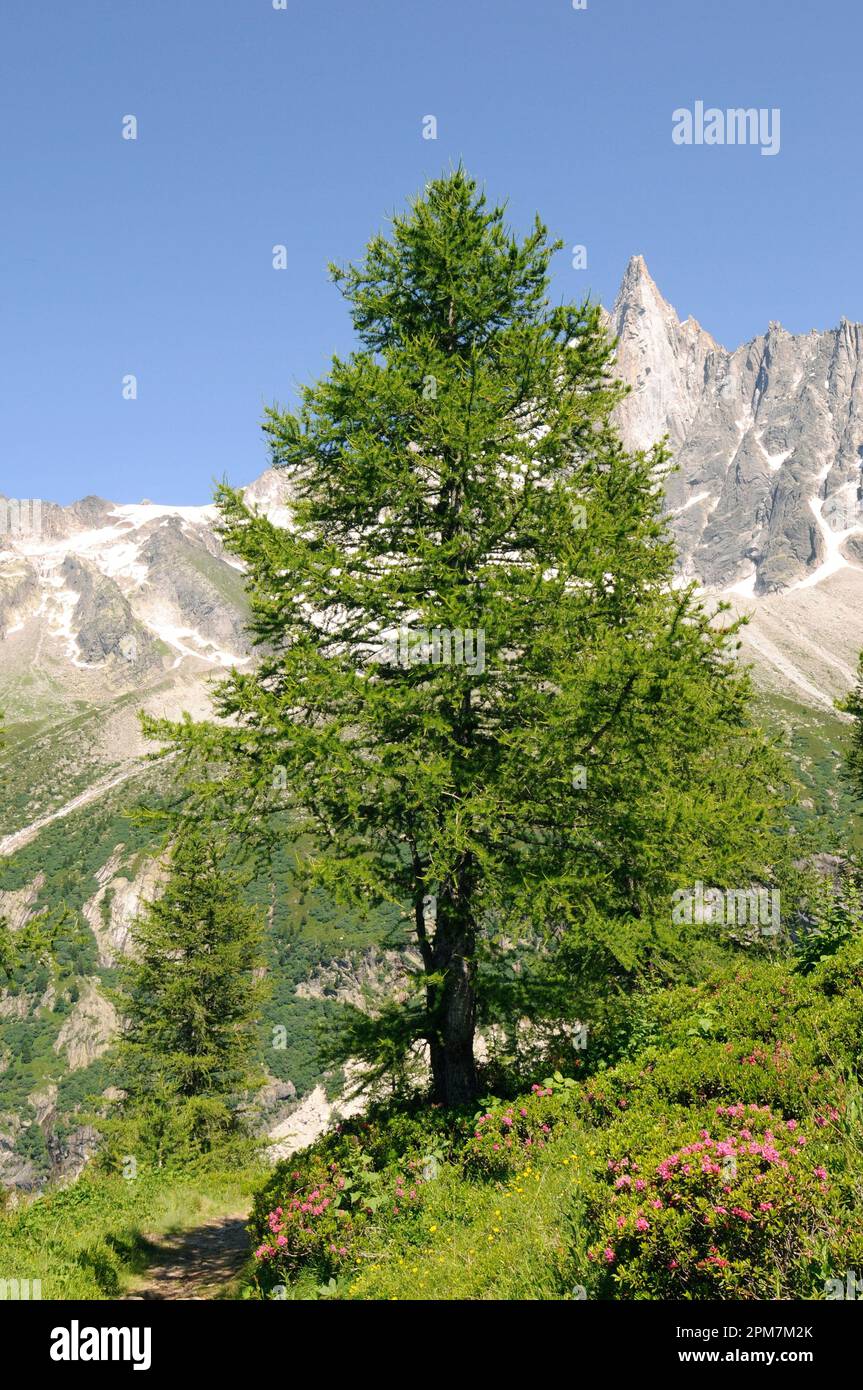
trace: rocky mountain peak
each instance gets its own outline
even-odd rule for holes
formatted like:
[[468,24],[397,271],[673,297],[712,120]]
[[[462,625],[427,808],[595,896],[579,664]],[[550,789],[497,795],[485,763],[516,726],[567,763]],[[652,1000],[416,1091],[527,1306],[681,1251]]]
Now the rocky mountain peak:
[[844,320],[832,331],[794,335],[773,320],[766,333],[728,352],[692,317],[682,321],[652,280],[642,255],[629,261],[609,320],[610,331],[617,339],[617,369],[632,391],[619,409],[618,424],[629,447],[645,448],[666,436],[677,468],[666,488],[666,504],[677,539],[682,573],[712,587],[757,596],[821,582],[843,567],[856,566],[863,547],[863,473],[863,326]]
[[630,259],[610,316],[610,330],[618,340],[617,369],[633,390],[619,413],[624,436],[631,447],[647,448],[668,434],[673,446],[681,444],[686,437],[708,355],[724,352],[692,316],[682,322],[673,306],[663,297],[648,270],[644,257],[638,254]]
[[630,298],[642,287],[649,289],[660,298],[658,290],[649,272],[644,256],[638,253],[631,256],[625,271],[618,294],[618,301]]
[[669,318],[679,327],[680,321],[674,308],[662,295],[649,270],[644,255],[635,254],[629,260],[612,309],[612,316],[616,321],[632,313],[653,314],[663,319]]

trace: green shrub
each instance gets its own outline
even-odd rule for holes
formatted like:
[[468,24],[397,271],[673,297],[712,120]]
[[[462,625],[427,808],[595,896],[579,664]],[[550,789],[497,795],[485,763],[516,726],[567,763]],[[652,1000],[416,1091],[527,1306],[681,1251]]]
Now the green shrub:
[[828,1171],[818,1159],[812,1131],[794,1119],[785,1120],[768,1106],[750,1102],[716,1106],[713,1123],[694,1132],[691,1118],[687,1142],[671,1144],[664,1126],[646,1123],[631,1153],[608,1158],[604,1184],[598,1182],[590,1213],[593,1237],[587,1256],[597,1267],[595,1292],[601,1297],[668,1299],[758,1299],[811,1297],[821,1289],[830,1254],[840,1243],[840,1221],[831,1197]]
[[529,1158],[538,1157],[547,1148],[555,1128],[572,1116],[572,1092],[564,1088],[557,1095],[550,1085],[534,1084],[529,1095],[508,1103],[493,1102],[476,1116],[474,1132],[464,1145],[462,1159],[466,1173],[490,1177],[502,1177],[517,1171]]
[[[261,1282],[265,1289],[286,1281],[304,1264],[312,1264],[322,1280],[336,1273],[350,1254],[374,1209],[367,1204],[378,1200],[376,1196],[367,1193],[365,1206],[352,1208],[346,1178],[336,1163],[326,1164],[319,1156],[313,1156],[303,1167],[289,1170],[281,1164],[274,1182],[269,1182],[256,1201],[251,1224],[255,1238],[260,1241],[254,1253],[261,1266]],[[279,1193],[279,1200],[273,1201],[272,1193]]]
[[393,1228],[413,1224],[422,1207],[429,1162],[438,1162],[437,1153],[421,1155],[428,1143],[420,1143],[413,1157],[404,1156],[376,1167],[375,1150],[381,1151],[383,1125],[361,1122],[370,1141],[366,1148],[361,1135],[337,1130],[308,1151],[280,1163],[256,1197],[250,1227],[255,1246],[258,1288],[266,1293],[278,1285],[287,1284],[305,1269],[321,1282],[337,1276],[350,1263],[356,1263],[358,1248],[387,1242]]

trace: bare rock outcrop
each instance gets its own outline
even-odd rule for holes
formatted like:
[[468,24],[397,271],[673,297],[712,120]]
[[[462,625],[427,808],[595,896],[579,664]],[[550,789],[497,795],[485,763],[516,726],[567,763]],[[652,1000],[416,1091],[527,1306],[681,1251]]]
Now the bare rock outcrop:
[[617,412],[622,434],[629,447],[647,447],[666,434],[677,468],[666,488],[666,505],[678,545],[682,574],[698,578],[706,587],[744,586],[758,596],[813,582],[859,559],[863,524],[863,325],[844,320],[834,329],[795,336],[773,322],[765,333],[729,352],[691,318],[682,321],[656,287],[641,255],[631,259],[608,322],[618,340],[617,367],[632,390]]
[[117,1031],[118,1023],[116,1011],[111,1003],[100,991],[94,978],[87,980],[79,998],[61,1027],[54,1044],[54,1052],[65,1054],[69,1070],[73,1071],[87,1066],[106,1051]]

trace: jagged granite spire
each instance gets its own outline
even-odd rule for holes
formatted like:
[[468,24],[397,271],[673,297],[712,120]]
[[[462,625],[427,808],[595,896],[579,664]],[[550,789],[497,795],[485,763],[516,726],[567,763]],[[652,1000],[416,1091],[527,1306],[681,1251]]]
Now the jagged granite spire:
[[721,350],[707,332],[691,317],[682,323],[673,307],[664,299],[650,275],[644,257],[637,254],[630,259],[611,313],[611,331],[619,339],[618,364],[622,376],[634,389],[621,410],[621,426],[632,447],[647,447],[667,433],[673,446],[678,447],[685,438],[694,413],[707,355]]
[[794,336],[773,322],[767,332],[729,353],[691,317],[682,322],[652,280],[642,255],[630,259],[610,316],[610,329],[618,339],[618,373],[633,389],[618,413],[621,430],[630,447],[645,447],[667,434],[678,470],[668,482],[666,504],[673,518],[683,572],[717,588],[738,585],[758,595],[821,580],[843,566],[863,559],[863,511],[857,497],[863,459],[863,327],[843,319],[837,329]]

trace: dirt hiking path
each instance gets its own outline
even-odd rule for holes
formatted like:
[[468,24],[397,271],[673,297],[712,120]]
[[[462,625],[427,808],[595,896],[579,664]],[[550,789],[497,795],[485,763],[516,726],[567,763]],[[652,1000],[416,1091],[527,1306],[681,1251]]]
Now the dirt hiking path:
[[237,1212],[213,1218],[191,1229],[152,1239],[155,1260],[123,1297],[127,1299],[150,1300],[207,1300],[228,1297],[250,1253],[250,1244],[246,1227],[248,1211]]

